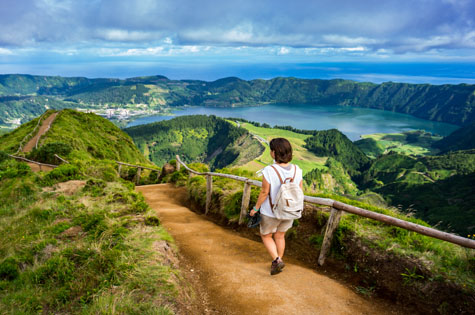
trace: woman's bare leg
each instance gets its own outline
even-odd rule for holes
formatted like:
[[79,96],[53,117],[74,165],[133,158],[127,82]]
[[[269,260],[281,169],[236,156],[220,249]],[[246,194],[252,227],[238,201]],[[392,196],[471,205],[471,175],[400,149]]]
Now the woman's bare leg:
[[272,233],[265,235],[261,235],[262,240],[267,250],[272,257],[273,261],[274,260],[278,257],[278,253],[276,243],[272,237]]
[[285,232],[276,232],[274,235],[275,243],[278,257],[282,258],[284,254],[285,248]]

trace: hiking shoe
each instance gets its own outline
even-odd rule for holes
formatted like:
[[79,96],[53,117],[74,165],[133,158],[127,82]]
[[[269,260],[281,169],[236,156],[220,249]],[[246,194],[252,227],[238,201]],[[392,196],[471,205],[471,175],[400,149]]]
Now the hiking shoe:
[[273,261],[271,265],[270,274],[273,275],[280,273],[285,266],[284,262],[279,258],[277,258],[277,259]]

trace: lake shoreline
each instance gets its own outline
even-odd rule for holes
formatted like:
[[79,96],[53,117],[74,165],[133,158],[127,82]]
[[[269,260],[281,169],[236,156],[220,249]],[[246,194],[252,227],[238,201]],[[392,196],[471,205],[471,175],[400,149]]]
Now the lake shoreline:
[[324,106],[320,105],[296,104],[291,105],[285,104],[268,104],[264,105],[239,107],[215,107],[193,106],[184,106],[168,111],[167,115],[156,115],[138,118],[128,123],[127,127],[151,123],[186,115],[214,115],[224,118],[241,118],[271,125],[287,126],[288,125],[298,129],[319,130],[338,129],[353,141],[359,140],[364,135],[379,133],[397,133],[415,130],[422,130],[437,135],[445,136],[461,127],[451,124],[426,120],[410,115],[375,109],[335,105]]

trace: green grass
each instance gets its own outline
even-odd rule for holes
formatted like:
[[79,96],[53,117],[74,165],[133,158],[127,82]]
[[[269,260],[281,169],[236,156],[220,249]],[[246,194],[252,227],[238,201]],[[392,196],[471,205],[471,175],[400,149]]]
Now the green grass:
[[[174,314],[181,284],[181,277],[178,270],[159,248],[165,244],[175,249],[173,240],[159,222],[140,194],[134,191],[134,184],[112,177],[108,181],[90,177],[88,164],[67,165],[52,172],[44,173],[32,173],[24,168],[24,164],[11,159],[4,159],[0,164],[0,306],[3,314],[60,313],[79,314],[110,314],[114,313],[129,314]],[[50,186],[75,177],[86,179],[86,186],[66,193],[57,192]],[[63,167],[77,169],[75,175]],[[93,168],[93,172],[99,173],[101,168]]]
[[[389,151],[393,151],[408,155],[435,155],[440,151],[431,147],[431,145],[443,137],[433,136],[431,134],[420,131],[408,131],[410,132],[387,134],[380,133],[365,135],[360,136],[364,139],[373,138],[382,148],[384,153],[388,153]],[[375,157],[371,152],[364,152],[369,155]]]
[[42,116],[36,118],[24,124],[10,132],[0,135],[0,150],[4,151],[11,154],[15,153],[18,149],[21,142],[24,146],[35,134],[31,134],[37,125],[39,120],[43,120],[55,112],[50,109]]
[[[303,175],[315,168],[326,169],[324,165],[326,161],[327,157],[318,157],[304,147],[306,139],[312,135],[307,135],[301,134],[287,130],[272,128],[257,127],[248,123],[241,123],[241,126],[251,133],[259,136],[269,141],[274,138],[281,137],[288,139],[291,144],[292,144],[294,156],[292,162],[297,165],[303,170]],[[270,150],[268,145],[264,144],[266,150],[257,158],[253,161],[246,164],[242,167],[251,171],[256,171],[272,163],[272,159],[270,155]]]

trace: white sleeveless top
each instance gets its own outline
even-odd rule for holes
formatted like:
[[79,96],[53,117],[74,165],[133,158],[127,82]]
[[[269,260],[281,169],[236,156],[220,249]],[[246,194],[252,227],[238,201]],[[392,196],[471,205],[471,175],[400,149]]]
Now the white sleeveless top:
[[[271,185],[270,194],[274,201],[276,197],[281,185],[279,178],[272,166],[268,165],[263,169],[262,173],[265,178]],[[298,184],[302,181],[302,170],[297,165],[293,164],[289,164],[290,167],[287,169],[277,164],[272,164],[277,169],[283,181],[287,178],[293,178],[294,174],[296,170],[294,182]],[[275,218],[269,202],[269,198],[268,196],[260,208],[261,214],[266,216]]]

